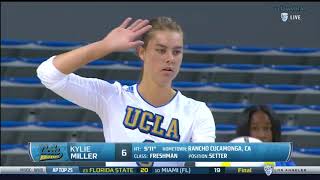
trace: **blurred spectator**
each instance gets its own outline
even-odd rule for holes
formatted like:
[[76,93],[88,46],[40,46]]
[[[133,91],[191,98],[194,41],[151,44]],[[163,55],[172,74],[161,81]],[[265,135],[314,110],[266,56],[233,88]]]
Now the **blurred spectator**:
[[[244,136],[248,136],[256,138],[264,142],[280,142],[282,141],[281,136],[281,125],[280,121],[276,116],[272,109],[270,108],[266,105],[254,105],[245,109],[242,114],[237,128],[236,133],[238,137]],[[292,161],[287,161],[289,162],[276,162],[275,166],[293,166],[296,164]]]

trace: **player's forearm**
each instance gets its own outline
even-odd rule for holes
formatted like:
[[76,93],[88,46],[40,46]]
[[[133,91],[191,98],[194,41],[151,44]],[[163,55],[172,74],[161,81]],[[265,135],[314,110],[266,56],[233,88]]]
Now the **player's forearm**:
[[111,53],[112,51],[110,48],[106,47],[107,46],[100,41],[98,41],[93,43],[79,48],[59,55],[55,57],[53,61],[53,65],[61,72],[65,74],[69,74],[75,71],[85,65],[93,61],[101,58]]

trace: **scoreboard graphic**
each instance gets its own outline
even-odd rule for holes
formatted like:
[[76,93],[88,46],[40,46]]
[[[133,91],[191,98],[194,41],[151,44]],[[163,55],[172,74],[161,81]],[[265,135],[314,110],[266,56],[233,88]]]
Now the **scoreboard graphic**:
[[80,143],[82,142],[72,143],[38,142],[36,143],[29,143],[29,153],[32,160],[36,162],[45,161],[55,162],[76,161],[107,161],[111,162],[132,161],[137,162],[150,161],[159,162],[164,161],[185,162],[189,161],[206,162],[259,162],[282,161],[289,161],[292,149],[292,144],[288,142],[266,143],[130,143]]
[[[288,142],[260,143],[94,143],[72,142],[68,143],[54,142],[29,142],[29,154],[32,161],[37,162],[76,162],[85,161],[118,162],[143,162],[147,161],[154,162],[167,162],[171,161],[178,162],[267,162],[286,161],[290,160],[292,149],[292,143]],[[4,166],[0,167],[0,174],[264,174],[268,175],[275,174],[320,174],[320,166],[277,166],[265,163],[263,167],[99,167],[61,166]]]
[[116,174],[128,175],[129,174],[136,175],[151,174],[149,175],[166,174],[265,174],[269,176],[273,174],[320,174],[320,166],[307,166],[273,167],[269,171],[264,167],[194,167],[190,168],[186,167],[88,167],[66,166],[26,166],[16,167],[18,166],[2,166],[0,169],[0,174],[53,174],[51,175],[58,174],[73,174],[77,175],[82,174],[86,175],[103,174],[107,175]]

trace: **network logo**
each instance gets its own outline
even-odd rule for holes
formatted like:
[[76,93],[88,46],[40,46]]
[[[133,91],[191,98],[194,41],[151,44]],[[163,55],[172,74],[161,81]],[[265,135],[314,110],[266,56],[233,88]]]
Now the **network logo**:
[[271,165],[265,165],[264,168],[264,170],[267,176],[270,176],[272,174],[273,170],[273,166]]
[[288,13],[281,13],[281,18],[283,22],[286,22],[287,21],[289,16],[288,17]]
[[281,19],[283,22],[292,21],[301,21],[302,19],[302,18],[301,14],[292,14],[288,15],[290,14],[286,12],[282,12],[284,13],[281,13]]

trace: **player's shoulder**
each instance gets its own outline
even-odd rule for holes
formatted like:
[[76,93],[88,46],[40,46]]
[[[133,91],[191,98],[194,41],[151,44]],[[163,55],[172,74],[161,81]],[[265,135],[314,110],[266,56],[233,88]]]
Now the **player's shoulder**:
[[[112,84],[115,88],[117,88],[119,93],[126,92],[130,93],[134,93],[134,86],[137,84],[133,84],[129,82],[114,81]],[[132,85],[127,85],[130,84]]]
[[124,92],[134,93],[134,86],[136,85],[123,85],[121,86],[122,90],[126,91]]
[[194,99],[186,96],[184,95],[180,92],[179,95],[179,102],[177,103],[182,104],[185,106],[192,107],[193,109],[198,108],[196,109],[201,108],[207,107],[205,102],[204,102],[197,100]]

